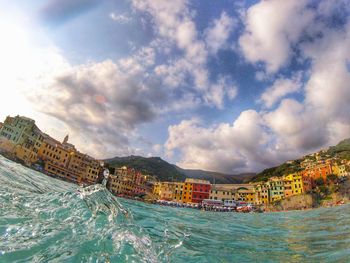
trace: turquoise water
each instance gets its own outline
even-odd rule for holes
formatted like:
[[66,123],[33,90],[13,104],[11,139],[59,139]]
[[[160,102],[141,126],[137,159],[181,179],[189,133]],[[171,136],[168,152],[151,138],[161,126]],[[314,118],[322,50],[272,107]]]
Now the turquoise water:
[[187,209],[164,207],[114,198],[109,192],[102,188],[96,187],[95,192],[89,193],[72,184],[51,178],[0,157],[0,262],[188,262],[350,262],[350,205],[328,209],[280,213],[258,214],[216,213]]

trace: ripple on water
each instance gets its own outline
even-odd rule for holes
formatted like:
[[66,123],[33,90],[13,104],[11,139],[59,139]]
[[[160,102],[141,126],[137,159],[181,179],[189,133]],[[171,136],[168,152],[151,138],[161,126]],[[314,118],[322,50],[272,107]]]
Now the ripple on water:
[[83,191],[74,185],[54,179],[33,171],[0,157],[0,262],[177,262],[350,262],[350,206],[284,213],[256,214],[246,214],[203,212],[197,210],[165,207],[118,199],[102,188],[94,192]]

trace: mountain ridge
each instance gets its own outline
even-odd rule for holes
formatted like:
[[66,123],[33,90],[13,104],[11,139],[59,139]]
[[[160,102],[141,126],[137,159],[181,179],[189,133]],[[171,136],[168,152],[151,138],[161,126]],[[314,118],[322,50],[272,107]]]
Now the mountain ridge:
[[266,181],[273,176],[281,176],[286,173],[292,173],[300,170],[300,163],[307,158],[315,158],[314,155],[319,154],[323,158],[328,158],[336,156],[342,159],[350,160],[350,137],[341,141],[336,146],[330,146],[327,150],[323,150],[310,154],[304,156],[294,160],[287,161],[277,166],[268,168],[258,173],[228,174],[198,169],[185,169],[169,163],[159,157],[146,157],[138,156],[116,157],[104,160],[113,167],[127,166],[146,173],[157,176],[160,181],[184,181],[187,177],[208,180],[212,183],[223,184],[230,184],[252,182]]
[[316,160],[315,154],[319,154],[322,159],[338,157],[341,159],[350,160],[350,137],[339,142],[337,145],[328,147],[328,150],[322,150],[309,154],[297,159],[285,162],[277,166],[265,169],[261,172],[256,174],[251,180],[253,182],[265,181],[269,178],[274,176],[278,177],[284,175],[282,174],[297,172],[301,170],[300,165],[301,162],[306,159],[312,159]]
[[159,157],[146,157],[138,156],[130,155],[132,156],[120,157],[115,157],[104,160],[107,163],[112,167],[120,167],[125,166],[133,168],[142,172],[156,176],[161,181],[184,181],[187,177],[192,178],[208,180],[212,183],[227,184],[237,183],[241,183],[249,181],[251,177],[255,175],[255,173],[227,174],[217,172],[193,169],[185,169],[177,166],[173,164],[167,162]]

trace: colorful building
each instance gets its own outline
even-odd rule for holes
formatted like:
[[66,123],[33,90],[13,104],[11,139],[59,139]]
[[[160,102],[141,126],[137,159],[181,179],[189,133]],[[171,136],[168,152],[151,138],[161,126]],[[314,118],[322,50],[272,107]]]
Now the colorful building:
[[18,144],[22,145],[25,141],[28,134],[30,134],[33,130],[35,126],[35,121],[26,117],[21,116],[17,115],[18,116],[12,117],[8,116],[5,120],[3,126],[0,131],[0,135],[6,138],[12,142],[16,145]]
[[314,181],[311,176],[305,175],[303,172],[302,174],[303,190],[304,193],[306,193],[310,191],[314,186]]
[[210,192],[211,188],[211,186],[210,182],[206,180],[194,179],[191,178],[192,184],[192,198],[191,203],[200,203],[205,199],[209,199]]
[[183,195],[184,183],[182,182],[178,182],[174,183],[175,187],[174,188],[174,192],[173,199],[174,201],[179,203],[183,203]]
[[83,181],[91,184],[96,182],[101,169],[102,169],[102,163],[99,161],[89,156],[86,156],[87,165],[85,175],[85,177],[83,177]]
[[43,137],[44,137],[42,144],[38,151],[38,158],[45,162],[49,162],[57,166],[66,167],[68,166],[70,155],[71,153],[62,146],[60,142],[56,140],[45,134]]
[[192,181],[187,178],[184,183],[183,187],[182,198],[183,203],[191,203],[192,201],[192,194],[193,186]]
[[38,161],[38,150],[40,147],[43,139],[41,131],[36,127],[34,120],[24,117],[18,115],[15,117],[7,117],[3,125],[0,130],[0,135],[2,138],[2,150],[11,154],[18,159],[26,164],[26,165],[30,165]]
[[302,181],[303,174],[301,173],[293,173],[288,175],[292,180],[292,195],[296,195],[301,194],[304,192],[303,183],[303,179]]
[[312,178],[312,180],[316,180],[320,178],[322,178],[325,182],[326,180],[328,175],[332,174],[333,173],[332,168],[332,162],[329,160],[314,164],[308,166],[301,172],[303,176]]
[[172,201],[174,197],[175,183],[171,182],[162,182],[160,188],[159,195],[159,199],[162,200]]
[[115,169],[114,173],[110,176],[108,184],[110,190],[115,194],[119,194],[131,196],[133,193],[134,186],[133,177],[128,168],[124,166],[124,167],[119,168]]
[[265,204],[265,205],[269,203],[269,184],[266,182],[260,182],[255,185],[255,203],[259,205],[261,204]]
[[284,185],[283,178],[281,177],[273,177],[269,178],[269,194],[270,202],[275,202],[284,198],[284,194],[285,190],[284,189]]
[[253,203],[256,201],[255,192],[255,185],[245,185],[247,186],[242,186],[237,188],[235,192],[235,200],[240,201],[251,203]]
[[343,177],[348,175],[347,168],[346,170],[346,165],[344,164],[340,164],[340,165],[336,163],[333,163],[332,168],[332,172],[334,175]]
[[293,185],[293,179],[292,175],[286,175],[284,176],[283,177],[284,194],[285,199],[286,198],[292,196],[293,196],[292,183]]
[[209,199],[216,200],[222,200],[220,201],[229,200],[235,200],[234,197],[235,199],[234,189],[233,191],[232,187],[221,185],[212,185],[209,197]]
[[109,188],[114,194],[118,194],[130,196],[140,196],[146,194],[146,192],[152,192],[152,190],[155,195],[159,196],[163,186],[162,183],[157,182],[153,184],[153,189],[147,183],[147,176],[133,169],[123,166],[115,169],[109,180],[108,184],[107,184]]
[[152,194],[157,195],[155,196],[159,196],[160,189],[161,185],[161,182],[155,182],[153,185],[152,190]]

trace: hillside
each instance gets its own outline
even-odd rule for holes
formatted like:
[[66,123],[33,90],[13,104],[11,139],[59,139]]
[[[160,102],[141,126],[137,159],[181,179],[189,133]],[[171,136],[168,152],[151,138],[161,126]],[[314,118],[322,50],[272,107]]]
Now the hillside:
[[215,183],[226,184],[240,183],[249,181],[254,175],[255,177],[255,173],[244,173],[235,175],[229,174],[224,174],[216,172],[207,171],[201,170],[183,169],[179,167],[177,167],[177,169],[188,177],[208,180],[212,183],[214,183],[214,179],[215,179]]
[[268,180],[268,178],[275,176],[279,177],[282,176],[287,173],[291,173],[296,172],[299,170],[299,166],[300,160],[296,160],[292,163],[284,163],[278,166],[270,168],[268,168],[257,174],[253,177],[251,178],[251,182],[255,182],[266,181]]
[[158,177],[159,181],[184,181],[186,177],[193,178],[209,180],[212,184],[215,178],[215,183],[225,184],[226,183],[240,183],[245,182],[250,180],[255,174],[251,173],[234,175],[220,173],[200,170],[183,169],[167,162],[158,157],[151,157],[147,158],[138,156],[129,156],[127,157],[117,157],[105,160],[105,162],[109,163],[112,167],[119,167],[124,166],[131,167],[144,173],[153,175]]
[[142,172],[146,174],[151,174],[149,175],[157,176],[160,181],[185,181],[186,176],[178,171],[174,166],[170,164],[158,157],[151,157],[147,158],[138,156],[130,156],[126,157],[116,157],[109,159],[105,160],[110,166],[115,167],[120,167],[125,166],[133,168]]
[[[251,182],[267,181],[269,177],[277,176],[282,176],[283,174],[296,172],[300,170],[300,163],[307,158],[317,160],[310,155],[300,159],[289,162],[284,163],[278,166],[266,169],[252,177]],[[345,159],[350,160],[350,138],[340,141],[336,146],[332,146],[325,152],[321,152],[319,153],[321,157],[326,158],[338,156],[341,159]]]
[[350,160],[350,138],[349,138],[340,142],[335,146],[329,148],[327,152],[328,154],[332,156],[332,157],[336,155],[341,158],[344,159]]

